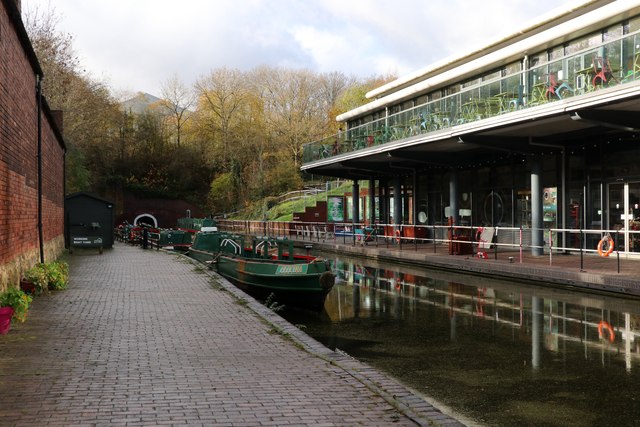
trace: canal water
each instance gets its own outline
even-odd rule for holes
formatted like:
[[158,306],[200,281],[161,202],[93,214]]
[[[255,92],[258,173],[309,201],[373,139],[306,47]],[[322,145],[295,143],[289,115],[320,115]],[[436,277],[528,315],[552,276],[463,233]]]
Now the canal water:
[[323,314],[317,314],[285,310],[281,315],[329,348],[338,349],[381,370],[422,394],[448,412],[481,425],[508,426],[640,426],[640,300],[543,287],[402,266],[378,265],[373,262],[346,258],[336,258],[332,260],[338,283],[328,296]]

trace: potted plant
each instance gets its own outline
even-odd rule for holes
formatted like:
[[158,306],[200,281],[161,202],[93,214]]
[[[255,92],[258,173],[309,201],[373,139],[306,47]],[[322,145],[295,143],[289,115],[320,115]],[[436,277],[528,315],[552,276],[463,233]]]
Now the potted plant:
[[48,289],[53,290],[59,290],[66,289],[68,285],[68,264],[63,261],[56,261],[49,263],[45,264],[45,268],[47,279],[48,285]]
[[0,335],[4,335],[4,334],[8,333],[10,326],[11,319],[13,315],[14,311],[12,307],[6,306],[8,307],[0,307]]
[[43,292],[48,290],[48,277],[44,264],[36,264],[25,272],[24,277],[21,281],[20,284],[21,289],[26,293],[33,295],[39,295]]
[[25,321],[30,303],[32,302],[32,297],[15,287],[11,287],[3,293],[0,293],[0,334],[5,334],[8,332],[10,325],[10,320],[14,319],[21,322]]

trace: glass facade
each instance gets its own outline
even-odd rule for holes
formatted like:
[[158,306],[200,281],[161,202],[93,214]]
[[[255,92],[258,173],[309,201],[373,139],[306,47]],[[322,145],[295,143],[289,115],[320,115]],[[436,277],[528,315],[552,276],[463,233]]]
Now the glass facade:
[[[477,165],[438,164],[404,175],[402,185],[402,224],[446,226],[455,206],[456,225],[476,227],[481,226],[543,230],[555,230],[553,248],[596,248],[603,235],[610,233],[619,252],[640,253],[640,136],[635,132],[603,126],[571,136],[571,141],[553,140],[537,143],[514,141],[514,145],[528,146],[524,152],[509,151],[507,155],[494,157]],[[414,99],[384,106],[368,115],[348,122],[343,134],[308,144],[304,147],[304,163],[311,162],[401,140],[411,141],[421,135],[436,135],[439,131],[576,97],[586,98],[599,91],[633,85],[640,79],[640,17],[636,17],[531,54],[485,72],[425,93],[418,93]],[[380,211],[375,221],[389,224],[393,211],[393,178],[380,182]],[[532,194],[532,170],[540,171],[541,194]],[[543,214],[537,216],[532,211],[532,201],[541,201]],[[493,147],[499,153],[500,143]],[[452,201],[452,185],[456,188]]]
[[308,163],[326,158],[424,134],[548,103],[594,92],[602,89],[632,82],[640,78],[640,18],[637,17],[541,52],[533,54],[499,68],[431,92],[419,95],[414,99],[385,107],[368,115],[348,122],[346,131],[305,145],[303,152],[303,162]]

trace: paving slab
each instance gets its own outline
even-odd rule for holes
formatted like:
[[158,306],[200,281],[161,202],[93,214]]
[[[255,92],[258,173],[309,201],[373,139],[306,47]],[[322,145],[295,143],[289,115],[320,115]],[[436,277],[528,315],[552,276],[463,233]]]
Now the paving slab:
[[0,426],[108,426],[115,425],[148,426],[152,425],[225,426],[353,426],[464,425],[460,421],[440,411],[418,394],[368,366],[344,354],[331,351],[220,277],[182,257],[161,251],[152,251],[117,243],[113,249],[100,254],[90,251],[76,251],[70,258],[70,289],[35,298],[26,323],[12,325],[8,335],[0,337]]

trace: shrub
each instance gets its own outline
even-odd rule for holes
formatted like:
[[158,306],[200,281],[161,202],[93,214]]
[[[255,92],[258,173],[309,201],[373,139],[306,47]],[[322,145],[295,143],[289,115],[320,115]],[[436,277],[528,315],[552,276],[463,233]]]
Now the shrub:
[[25,272],[24,279],[34,285],[36,289],[35,294],[38,295],[44,291],[48,291],[48,277],[45,265],[43,264],[37,264]]
[[0,307],[12,307],[14,311],[13,318],[21,322],[25,322],[29,306],[32,301],[32,297],[26,294],[18,288],[11,287],[6,291],[0,294]]
[[45,269],[47,277],[48,283],[48,288],[51,290],[62,290],[67,288],[68,284],[68,263],[61,261],[56,261],[49,263],[45,264]]

